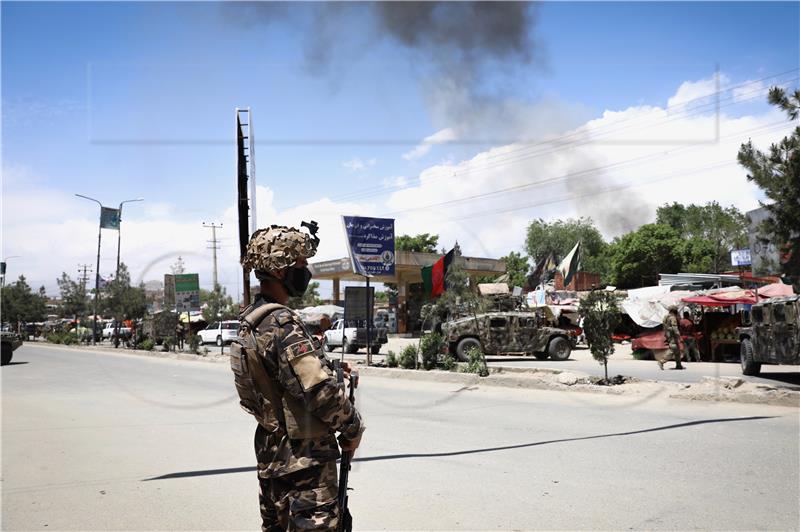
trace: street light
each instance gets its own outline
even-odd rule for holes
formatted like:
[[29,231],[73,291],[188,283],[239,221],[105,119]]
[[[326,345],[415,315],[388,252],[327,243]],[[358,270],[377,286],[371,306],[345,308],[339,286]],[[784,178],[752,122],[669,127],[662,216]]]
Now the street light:
[[102,212],[103,206],[101,202],[93,198],[75,193],[76,196],[95,202],[101,207],[101,216],[99,224],[98,235],[97,260],[95,274],[95,290],[93,310],[93,328],[92,345],[96,345],[97,327],[97,311],[99,292],[99,281],[100,277],[99,270],[100,266],[99,264],[100,258],[101,240],[102,218]]
[[119,205],[118,216],[119,223],[118,232],[118,247],[117,252],[116,271],[116,275],[115,279],[119,280],[120,258],[121,234],[121,218],[122,208],[123,204],[131,202],[135,202],[144,201],[144,198],[136,198],[122,201]]

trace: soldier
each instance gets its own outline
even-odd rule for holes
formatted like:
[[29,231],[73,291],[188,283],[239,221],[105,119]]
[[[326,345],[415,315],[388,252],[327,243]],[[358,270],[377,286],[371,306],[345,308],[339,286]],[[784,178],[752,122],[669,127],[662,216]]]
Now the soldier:
[[[305,328],[298,315],[284,306],[289,297],[303,295],[312,276],[307,267],[307,259],[315,254],[318,240],[296,229],[274,225],[254,232],[249,242],[242,265],[254,271],[260,282],[260,291],[254,303],[242,311],[240,333],[231,350],[231,363],[242,408],[256,417],[255,447],[260,488],[259,499],[263,530],[336,530],[339,516],[336,460],[340,456],[335,431],[340,433],[338,440],[343,450],[352,452],[358,447],[364,427],[360,414],[348,400],[343,384],[337,382],[331,362],[327,360],[319,344]],[[349,377],[349,366],[343,372]]]
[[681,340],[678,321],[678,311],[677,306],[673,305],[669,307],[667,316],[663,320],[663,324],[665,339],[669,347],[669,351],[668,355],[657,358],[658,366],[663,370],[663,365],[666,360],[675,360],[676,364],[674,369],[679,370],[685,369],[681,363]]
[[702,362],[695,335],[695,327],[690,314],[688,311],[684,311],[683,318],[679,320],[679,328],[681,335],[687,354],[687,361],[691,361]]

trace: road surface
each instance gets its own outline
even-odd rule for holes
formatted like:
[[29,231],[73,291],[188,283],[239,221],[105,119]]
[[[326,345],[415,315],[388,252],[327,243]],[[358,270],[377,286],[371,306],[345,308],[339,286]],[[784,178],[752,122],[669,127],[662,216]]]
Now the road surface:
[[[368,427],[351,476],[351,498],[356,530],[684,529],[797,529],[800,478],[798,410],[789,408],[692,402],[657,398],[644,402],[607,395],[481,387],[462,389],[458,385],[364,378],[358,399]],[[225,365],[102,353],[27,344],[15,353],[15,364],[2,367],[2,526],[4,530],[257,530],[259,525],[252,444],[253,422],[237,406],[230,371]]]

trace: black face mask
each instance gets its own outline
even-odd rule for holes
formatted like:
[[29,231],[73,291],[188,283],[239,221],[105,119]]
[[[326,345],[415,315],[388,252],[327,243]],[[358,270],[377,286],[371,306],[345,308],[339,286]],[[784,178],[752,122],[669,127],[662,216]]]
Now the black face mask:
[[307,267],[290,267],[286,272],[285,276],[282,283],[290,297],[298,297],[304,294],[310,282],[312,275]]

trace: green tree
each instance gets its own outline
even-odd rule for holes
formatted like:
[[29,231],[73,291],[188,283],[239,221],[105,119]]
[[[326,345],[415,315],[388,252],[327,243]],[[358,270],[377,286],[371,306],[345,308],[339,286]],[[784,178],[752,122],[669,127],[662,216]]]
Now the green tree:
[[136,287],[130,285],[130,275],[127,267],[124,263],[120,263],[119,274],[116,278],[106,285],[104,297],[102,299],[102,313],[105,315],[110,315],[114,317],[118,320],[127,319],[137,319],[141,318],[146,314],[147,306],[145,291],[143,285]]
[[[738,161],[748,172],[747,179],[757,184],[771,203],[761,204],[769,213],[769,217],[761,223],[758,229],[760,240],[765,243],[773,242],[781,254],[781,268],[783,273],[790,282],[794,284],[796,291],[800,291],[800,127],[795,127],[790,134],[779,142],[771,145],[767,153],[762,152],[754,147],[752,140],[742,145],[738,154]],[[774,87],[768,93],[768,101],[786,112],[790,120],[796,120],[800,114],[800,90],[796,90],[791,94],[787,94],[782,88]]]
[[647,224],[632,232],[626,234],[614,241],[612,248],[610,270],[613,284],[621,288],[633,288],[652,285],[657,283],[659,273],[677,273],[682,267],[683,262],[684,244],[677,231],[668,225],[660,224]]
[[310,306],[316,306],[321,303],[321,299],[319,295],[319,282],[315,281],[309,282],[309,284],[304,294],[298,297],[291,297],[286,305],[295,309],[301,309]]
[[59,288],[61,303],[60,312],[62,317],[73,318],[77,318],[83,316],[86,312],[88,307],[85,288],[82,284],[74,281],[70,278],[66,272],[62,272],[62,276],[56,280]]
[[609,261],[606,251],[607,245],[591,218],[581,218],[575,219],[557,220],[553,222],[546,222],[542,219],[532,220],[527,229],[525,247],[529,257],[535,262],[545,257],[552,252],[557,261],[562,259],[573,247],[578,241],[582,241],[581,252],[581,270],[598,273],[605,278],[609,270]]
[[594,290],[579,302],[579,314],[584,318],[583,327],[593,358],[604,365],[605,382],[608,383],[608,358],[614,351],[614,346],[612,338],[612,334],[620,319],[620,311],[618,307],[616,297],[613,293],[602,290]]
[[424,233],[413,236],[409,235],[401,235],[395,238],[395,251],[408,251],[430,253],[436,253],[439,238],[438,235],[432,235],[427,233]]
[[44,294],[44,287],[41,287],[37,293],[33,292],[28,284],[24,275],[20,275],[17,281],[3,287],[0,297],[0,312],[2,315],[2,320],[9,323],[26,322],[36,322],[44,320],[46,313],[46,297]]
[[500,259],[505,262],[506,270],[509,279],[508,284],[512,287],[516,286],[523,287],[525,286],[527,276],[529,272],[529,266],[527,257],[519,253],[513,251]]
[[[714,201],[701,206],[692,204],[685,206],[679,203],[665,204],[657,209],[656,223],[667,225],[675,229],[681,238],[694,243],[686,248],[690,255],[686,257],[684,269],[691,272],[709,272],[717,273],[731,270],[730,251],[747,246],[747,223],[746,216],[734,206],[724,208]],[[696,254],[702,249],[703,256]]]
[[215,290],[210,291],[202,289],[200,291],[200,301],[202,309],[202,315],[204,320],[209,323],[219,320],[224,320],[237,319],[239,312],[237,305],[233,302],[232,297],[227,294],[225,287],[217,285]]

